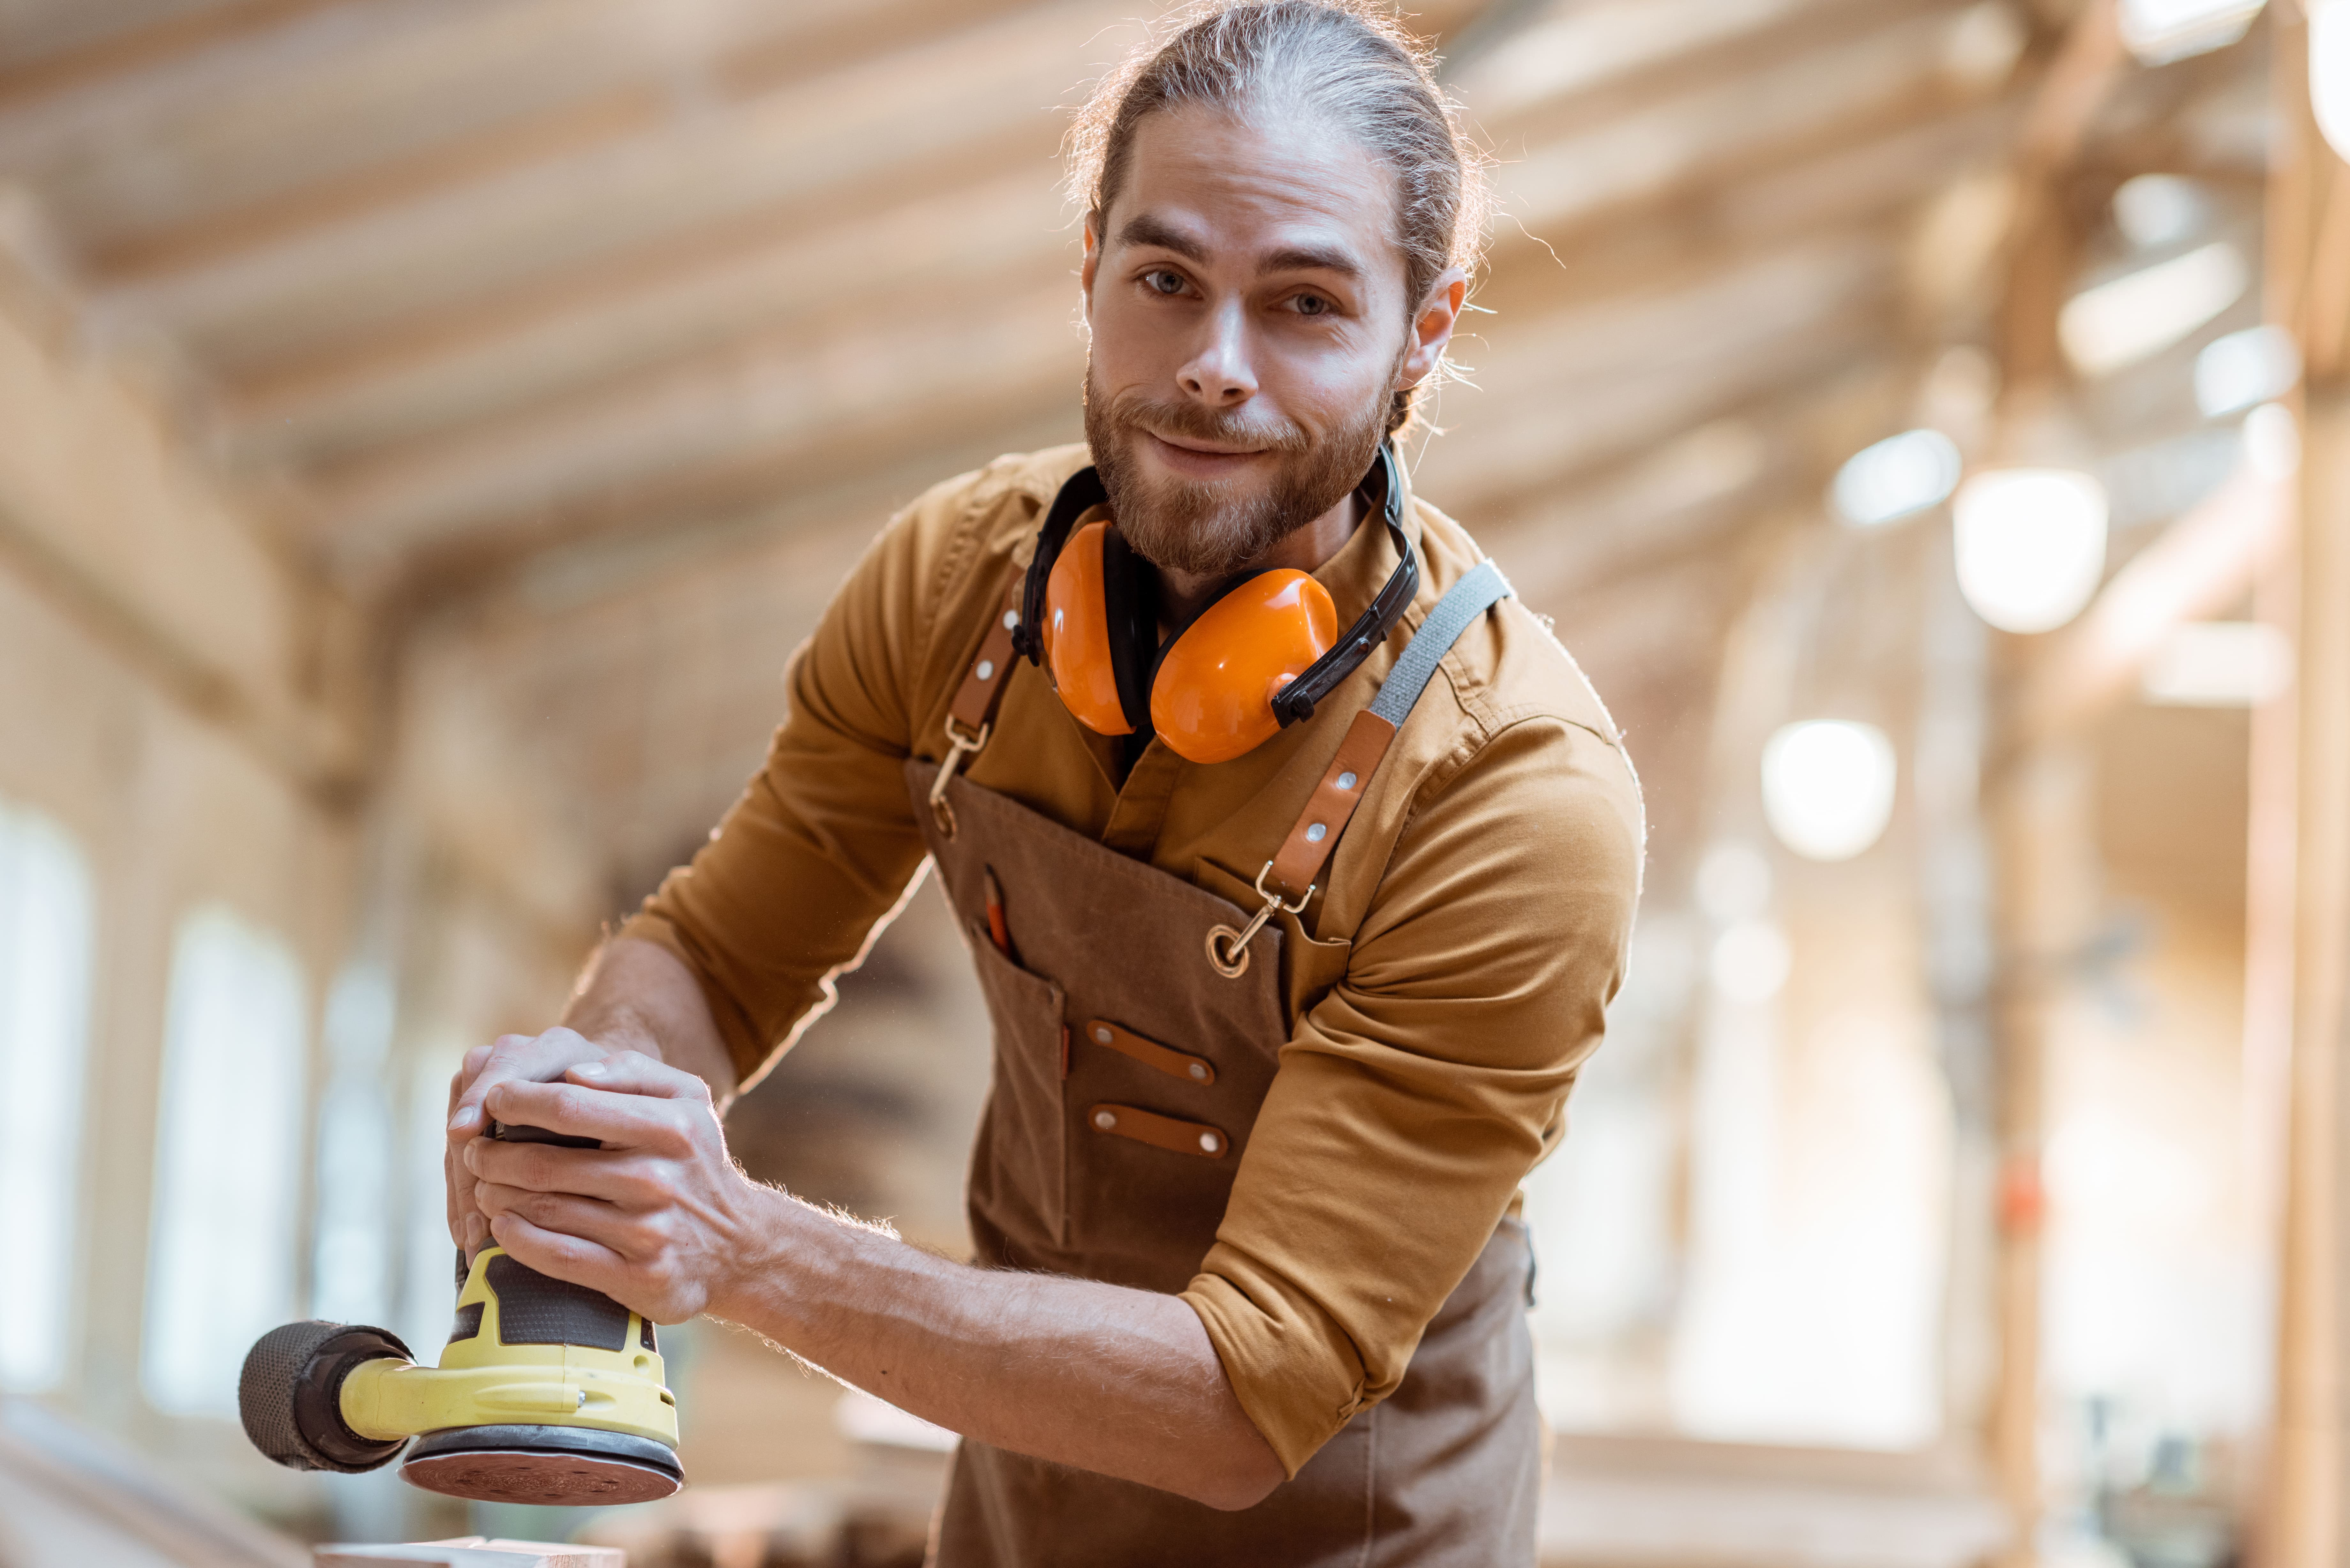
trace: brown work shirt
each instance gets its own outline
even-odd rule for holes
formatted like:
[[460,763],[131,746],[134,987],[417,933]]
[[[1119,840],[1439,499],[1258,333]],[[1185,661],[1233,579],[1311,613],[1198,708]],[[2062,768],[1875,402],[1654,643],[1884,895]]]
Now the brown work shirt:
[[[1544,621],[1510,599],[1461,637],[1399,732],[1301,915],[1282,915],[1286,1039],[1216,1238],[1184,1296],[1199,1314],[1242,1405],[1292,1474],[1356,1412],[1396,1389],[1425,1326],[1474,1262],[1526,1174],[1562,1134],[1565,1100],[1620,981],[1640,873],[1643,831],[1639,790],[1613,722]],[[755,1078],[831,1001],[831,977],[856,961],[923,862],[924,844],[902,781],[907,756],[941,757],[948,705],[1061,483],[1088,459],[1074,446],[1000,461],[935,487],[887,526],[786,670],[788,711],[762,770],[691,864],[673,873],[621,935],[660,943],[696,973],[739,1074]],[[1080,727],[1038,668],[1020,662],[970,778],[1069,828],[1254,911],[1252,885],[1305,805],[1339,740],[1437,598],[1481,557],[1461,526],[1415,497],[1404,514],[1425,568],[1406,622],[1306,722],[1227,763],[1191,765],[1154,740],[1127,771],[1121,744]],[[1387,531],[1369,521],[1317,573],[1346,624],[1364,609],[1397,563]]]

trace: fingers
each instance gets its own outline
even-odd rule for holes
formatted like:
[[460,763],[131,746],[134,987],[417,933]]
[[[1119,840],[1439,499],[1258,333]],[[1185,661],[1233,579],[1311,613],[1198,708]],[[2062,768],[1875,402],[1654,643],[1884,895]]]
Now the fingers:
[[536,1036],[503,1035],[456,1095],[448,1127],[452,1139],[461,1139],[486,1131],[483,1106],[487,1096],[501,1084],[516,1081],[546,1081],[559,1078],[569,1065],[600,1059],[604,1051],[575,1031],[560,1026]]
[[[457,1158],[454,1145],[444,1145],[444,1192],[452,1242],[465,1250],[469,1257],[480,1245],[479,1237],[469,1238],[469,1231],[487,1234],[473,1199],[473,1178]],[[480,1045],[468,1050],[458,1071],[451,1077],[446,1111],[452,1113],[463,1090],[472,1081],[492,1053],[491,1045]]]
[[535,1192],[572,1194],[638,1210],[658,1207],[672,1198],[670,1189],[653,1177],[644,1161],[632,1154],[568,1149],[540,1144],[510,1144],[478,1138],[467,1144],[463,1158],[476,1183],[475,1201],[485,1212],[488,1207],[478,1194],[489,1185]]
[[508,1210],[496,1216],[490,1227],[493,1237],[506,1252],[529,1267],[558,1279],[597,1290],[623,1301],[628,1272],[624,1260],[608,1247],[582,1238],[548,1231],[518,1214]]
[[712,1099],[709,1084],[698,1075],[667,1064],[635,1051],[626,1051],[571,1067],[567,1075],[575,1082],[605,1090],[646,1096],[707,1103]]
[[502,1123],[541,1127],[561,1134],[596,1138],[609,1149],[638,1148],[674,1155],[685,1153],[693,1144],[692,1127],[699,1122],[715,1123],[710,1116],[706,1090],[699,1102],[633,1093],[615,1093],[577,1084],[509,1082],[495,1086],[486,1101],[491,1115]]

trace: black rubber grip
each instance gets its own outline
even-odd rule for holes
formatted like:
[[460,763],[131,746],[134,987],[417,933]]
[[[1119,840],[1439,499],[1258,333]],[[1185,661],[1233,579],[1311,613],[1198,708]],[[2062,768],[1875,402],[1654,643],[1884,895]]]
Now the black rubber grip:
[[311,1320],[284,1325],[264,1335],[249,1352],[239,1376],[239,1412],[244,1428],[257,1449],[275,1462],[296,1469],[359,1473],[380,1468],[398,1455],[406,1439],[384,1441],[359,1437],[343,1420],[339,1405],[340,1388],[351,1371],[371,1358],[413,1359],[403,1342],[385,1329]]
[[501,1124],[493,1119],[488,1136],[494,1140],[514,1143],[537,1143],[572,1148],[601,1149],[600,1140],[588,1137],[560,1134],[543,1127]]
[[475,1338],[480,1334],[486,1303],[476,1302],[459,1306],[455,1311],[449,1344]]
[[487,1282],[497,1299],[500,1343],[507,1345],[571,1345],[619,1353],[628,1348],[629,1309],[598,1292],[542,1274],[502,1252],[489,1261]]

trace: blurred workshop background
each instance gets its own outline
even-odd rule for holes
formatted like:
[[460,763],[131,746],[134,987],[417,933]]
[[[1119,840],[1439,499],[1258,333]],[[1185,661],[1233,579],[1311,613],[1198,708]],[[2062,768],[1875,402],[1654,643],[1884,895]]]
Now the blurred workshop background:
[[[1422,492],[1467,523],[1583,662],[1630,737],[1654,825],[1635,963],[1558,1156],[1533,1176],[1543,1404],[1556,1429],[1544,1561],[1581,1568],[2207,1568],[2345,1561],[2343,1046],[2350,934],[2350,0],[1426,0],[1415,9],[1494,157],[1502,209],[1456,386],[1409,454]],[[297,1315],[375,1322],[436,1346],[452,1300],[438,1157],[449,1073],[467,1045],[549,1023],[588,946],[705,833],[762,756],[785,657],[893,507],[992,455],[1079,437],[1076,229],[1055,183],[1066,111],[1139,31],[1136,0],[0,0],[0,1568],[301,1563],[299,1540],[588,1532],[649,1567],[917,1563],[942,1435],[711,1324],[671,1335],[692,1490],[635,1513],[466,1512],[390,1479],[301,1476],[264,1464],[234,1423],[235,1369],[257,1333]],[[987,1077],[983,1019],[951,924],[923,892],[797,1051],[731,1118],[750,1168],[960,1251],[962,1156]]]

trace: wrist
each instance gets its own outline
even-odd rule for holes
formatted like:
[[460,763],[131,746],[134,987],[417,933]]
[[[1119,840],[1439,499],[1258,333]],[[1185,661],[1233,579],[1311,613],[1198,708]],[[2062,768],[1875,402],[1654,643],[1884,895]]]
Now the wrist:
[[795,1326],[806,1316],[809,1305],[821,1290],[820,1281],[833,1268],[843,1229],[836,1220],[781,1190],[739,1177],[744,1190],[744,1204],[720,1276],[712,1282],[706,1311],[712,1315],[751,1327],[796,1350]]

